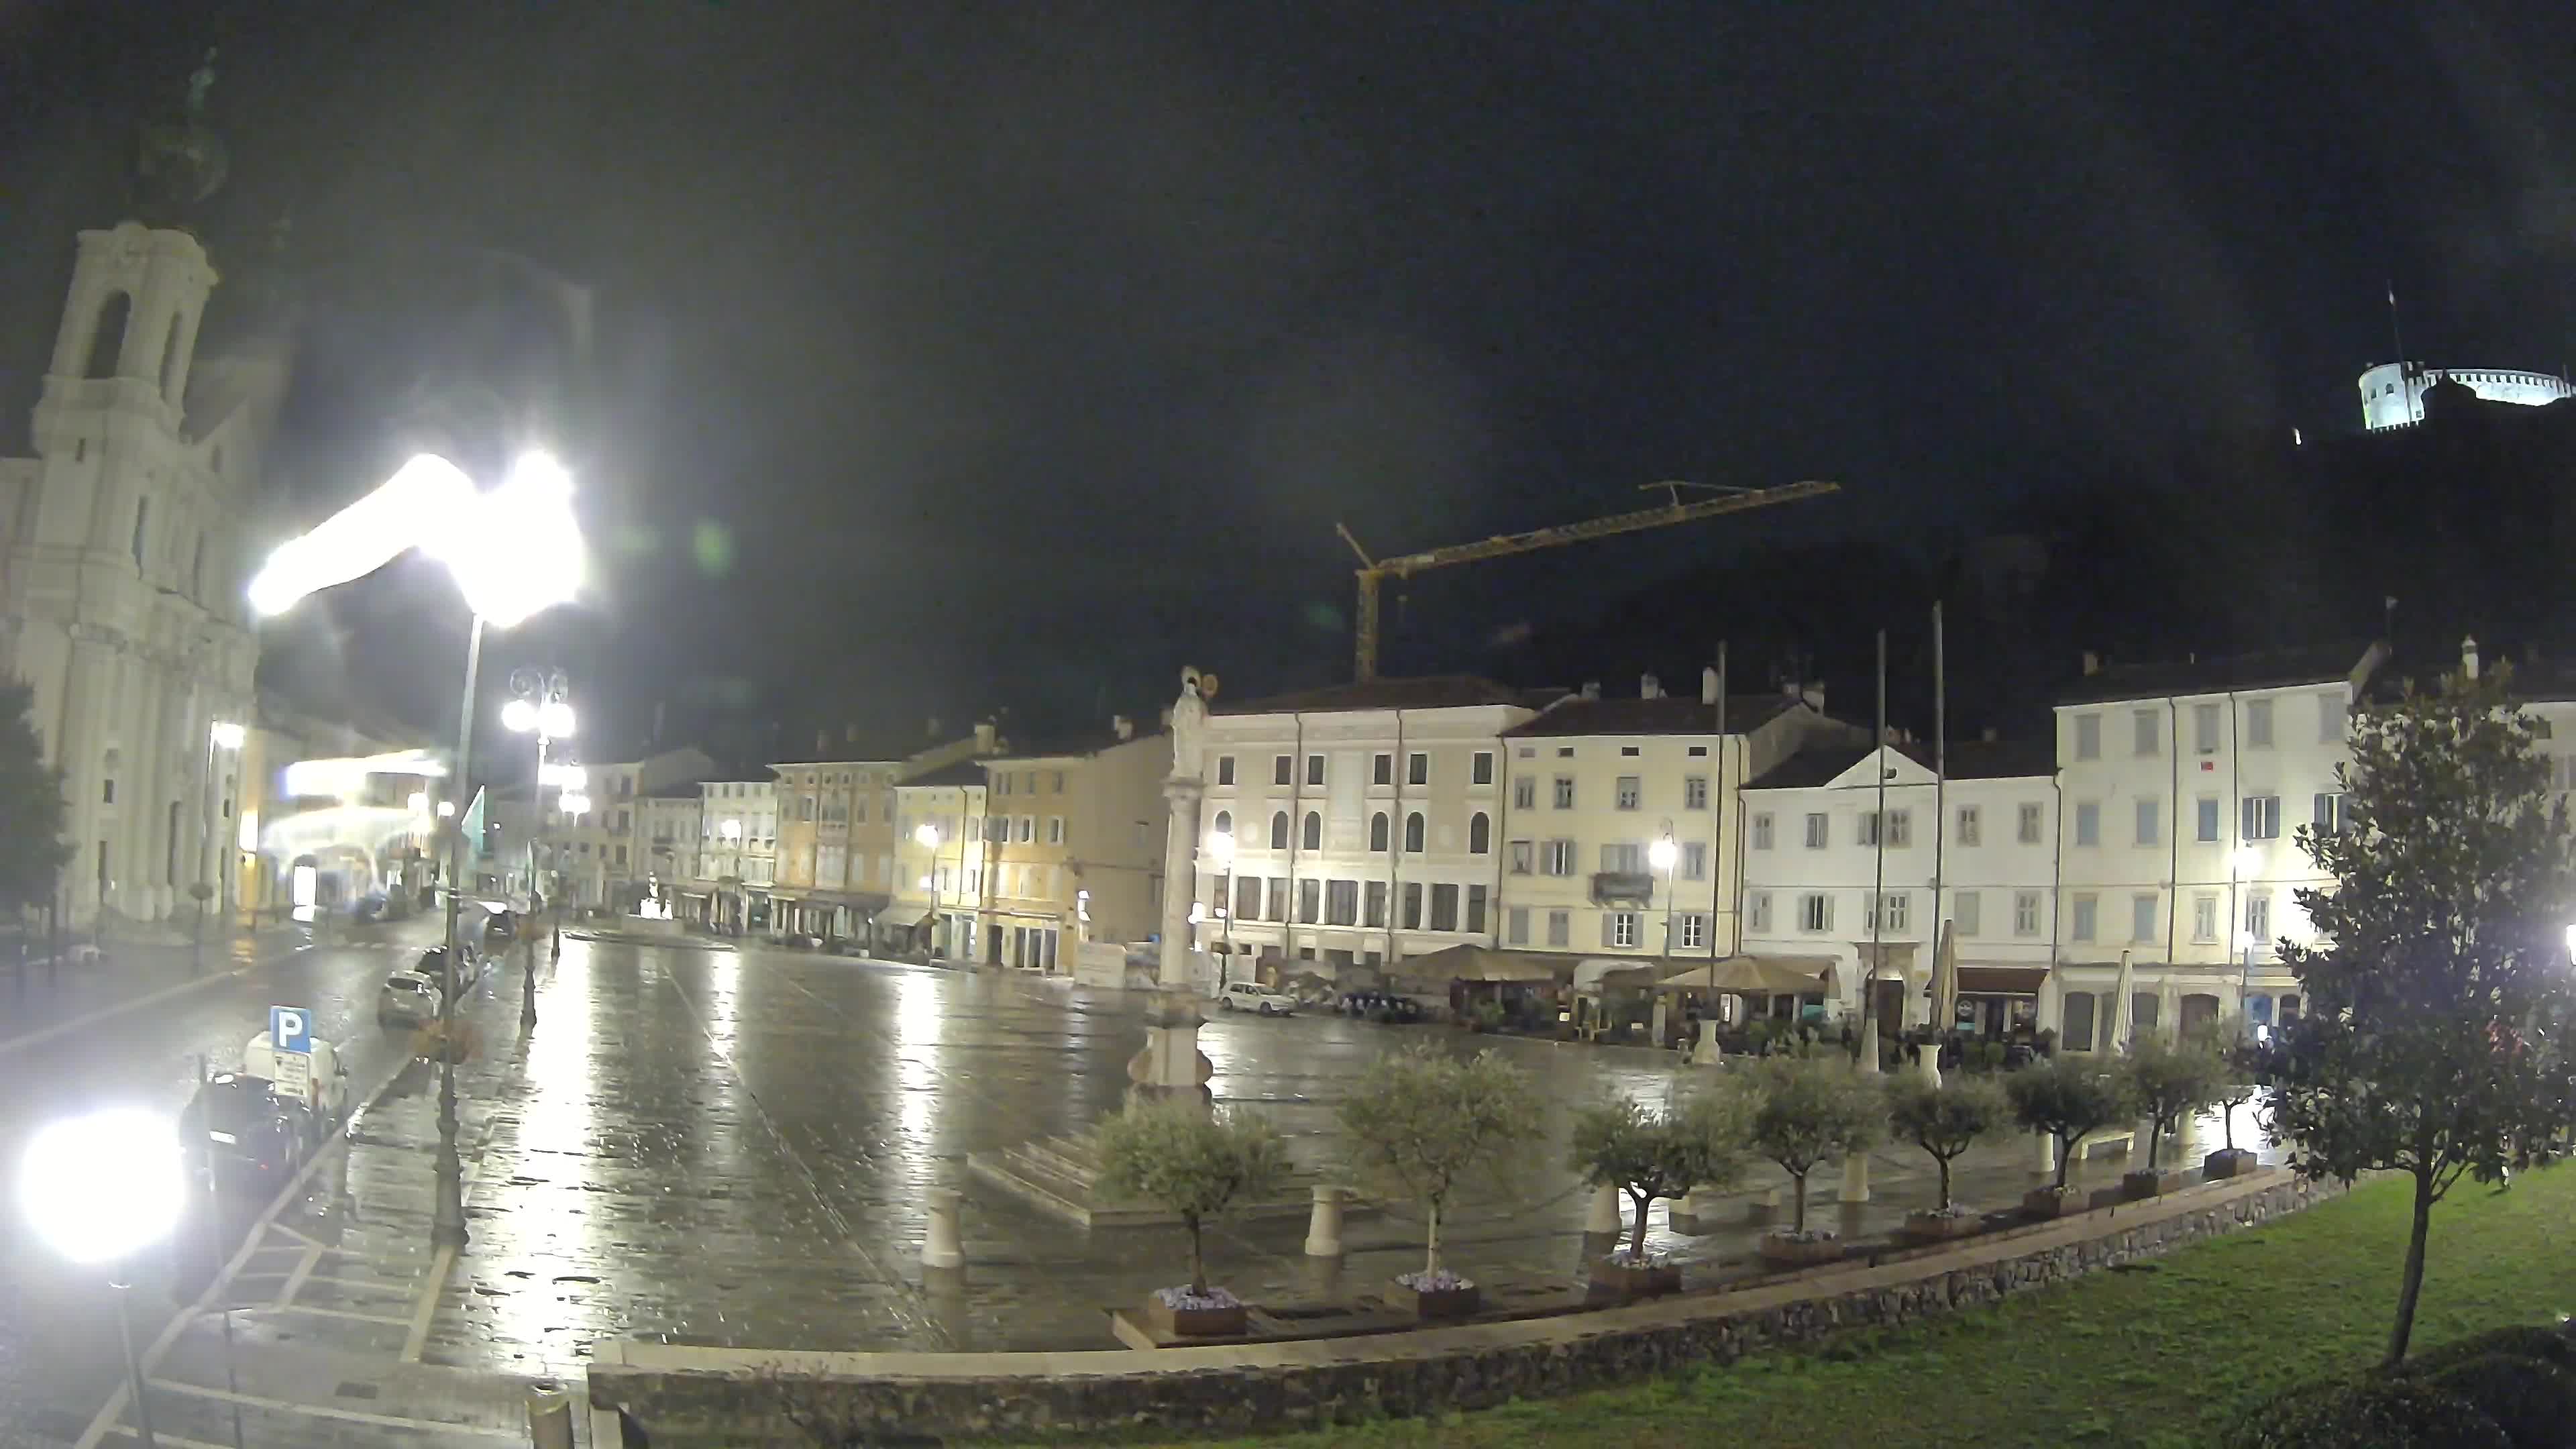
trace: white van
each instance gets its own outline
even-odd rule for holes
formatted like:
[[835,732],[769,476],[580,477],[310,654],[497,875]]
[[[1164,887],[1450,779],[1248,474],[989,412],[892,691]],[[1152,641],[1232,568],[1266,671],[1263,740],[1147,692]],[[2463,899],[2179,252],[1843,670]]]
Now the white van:
[[312,1041],[309,1072],[302,1093],[291,1090],[280,1076],[280,1065],[267,1032],[254,1035],[244,1046],[241,1075],[269,1081],[273,1095],[304,1102],[324,1129],[339,1122],[348,1109],[349,1084],[347,1071],[331,1043],[317,1038]]

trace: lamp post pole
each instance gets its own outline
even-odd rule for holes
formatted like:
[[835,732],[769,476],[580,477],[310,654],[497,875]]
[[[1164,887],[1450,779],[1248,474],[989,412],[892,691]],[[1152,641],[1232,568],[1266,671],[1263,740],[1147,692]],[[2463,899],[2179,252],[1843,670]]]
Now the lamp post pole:
[[[455,1014],[464,813],[461,809],[448,836],[447,882],[442,979],[438,1124],[432,1245],[461,1251],[469,1239],[463,1214],[454,1075],[456,1055]],[[462,696],[455,776],[459,794],[470,790],[472,732],[485,621],[479,611],[472,617]]]

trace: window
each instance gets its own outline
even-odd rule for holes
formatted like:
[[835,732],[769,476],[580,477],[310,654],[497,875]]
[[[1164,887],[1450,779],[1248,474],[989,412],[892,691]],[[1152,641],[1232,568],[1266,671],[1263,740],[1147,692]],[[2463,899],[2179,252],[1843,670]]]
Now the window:
[[1415,786],[1419,786],[1428,784],[1429,758],[1427,753],[1415,752],[1408,755],[1407,784]]
[[2271,900],[2267,893],[2249,893],[2246,904],[2246,932],[2260,946],[2268,949],[2271,944]]
[[1233,786],[1236,782],[1236,761],[1234,756],[1220,756],[1217,763],[1217,783],[1221,786]]
[[1516,875],[1528,875],[1532,873],[1534,857],[1533,843],[1527,839],[1508,842],[1507,851],[1508,873]]
[[1481,855],[1490,852],[1491,823],[1488,814],[1477,812],[1471,816],[1469,827],[1469,853]]
[[1285,786],[1292,784],[1292,775],[1293,761],[1291,756],[1282,754],[1274,757],[1274,785]]
[[1690,758],[1706,758],[1708,754],[1708,747],[1703,745],[1693,745],[1686,748],[1686,756]]
[[1036,836],[1036,816],[1019,816],[1017,822],[1017,843],[1034,843]]
[[2346,707],[2343,695],[2339,692],[2328,692],[2318,696],[2319,729],[2318,742],[2326,744],[2340,743],[2344,737],[2346,725]]
[[1631,911],[1611,911],[1603,913],[1603,946],[1613,948],[1635,948],[1638,943],[1639,913]]
[[628,847],[622,843],[615,846],[615,863],[621,865],[627,864]]
[[1541,861],[1542,874],[1554,877],[1569,877],[1575,873],[1576,842],[1570,839],[1557,839],[1544,842],[1542,846]]
[[2075,757],[2079,760],[2098,760],[2101,753],[2101,720],[2099,715],[2078,715],[2075,720]]
[[2132,897],[2132,920],[2130,940],[2134,943],[2145,943],[2153,941],[2157,935],[2158,896],[2141,893]]
[[1640,776],[1623,776],[1616,779],[1615,794],[1615,808],[1622,811],[1635,811],[1641,807],[1641,789]]
[[1298,919],[1302,924],[1319,924],[1323,881],[1315,879],[1302,879],[1296,882]]
[[1013,794],[1013,776],[1006,771],[995,777],[996,793],[1005,796]]
[[1463,929],[1469,933],[1483,933],[1486,929],[1489,900],[1489,888],[1482,884],[1470,884],[1466,891],[1466,911]]
[[2217,940],[2219,898],[2215,892],[2197,892],[2193,899],[2193,920],[2192,937],[2195,942],[2208,943]]
[[2203,703],[2193,706],[2194,749],[2198,754],[2214,754],[2218,749],[2219,707],[2216,703]]
[[1684,913],[1678,917],[1680,948],[1686,950],[1705,950],[1709,940],[1709,916],[1704,913]]
[[1689,775],[1684,778],[1684,808],[1688,810],[1705,810],[1708,805],[1708,777],[1704,775]]
[[1980,808],[1974,806],[1961,806],[1956,813],[1956,837],[1961,846],[1978,846],[1981,842]]
[[1751,849],[1769,851],[1774,848],[1774,817],[1769,811],[1752,815],[1750,823]]
[[2245,705],[2244,744],[2249,748],[2270,748],[2273,744],[2273,706],[2270,700],[2248,700]]
[[102,804],[113,805],[115,801],[115,781],[111,776],[102,780]]
[[2069,992],[2063,999],[2063,1027],[2059,1045],[2068,1050],[2089,1052],[2092,1048],[2096,998],[2092,992]]
[[146,496],[137,498],[131,545],[131,554],[139,570],[144,565],[146,551],[150,497]]
[[1832,929],[1832,897],[1824,893],[1806,893],[1799,896],[1799,930],[1810,933],[1819,933]]
[[2098,846],[2099,842],[2100,807],[2098,802],[2084,801],[2077,804],[2074,832],[2074,844],[2080,847]]
[[1047,834],[1046,839],[1048,844],[1060,846],[1065,843],[1065,825],[1064,818],[1060,816],[1050,816],[1047,820]]
[[2317,793],[2313,798],[2312,826],[2316,833],[2322,835],[2342,832],[2350,827],[2350,809],[2348,796],[2341,792]]
[[1327,882],[1326,923],[1336,925],[1355,925],[1358,921],[1358,882],[1354,880],[1337,879]]
[[2195,803],[2195,839],[2203,843],[2214,843],[2219,839],[2220,817],[2220,802],[2215,796],[2202,796]]
[[2016,937],[2034,937],[2038,935],[2041,897],[2038,891],[2017,891],[2014,896],[2014,909],[2013,932]]
[[1885,824],[1887,844],[1892,848],[1902,848],[1910,846],[1910,811],[1902,809],[1888,811]]
[[1506,909],[1506,945],[1526,946],[1530,939],[1530,908],[1516,906]]
[[1549,911],[1547,921],[1546,945],[1562,949],[1570,945],[1570,911],[1557,909]]
[[1856,843],[1862,847],[1875,847],[1881,843],[1880,816],[1876,811],[1861,812],[1858,818]]
[[1240,877],[1234,883],[1234,896],[1232,912],[1237,919],[1259,919],[1261,915],[1261,900],[1262,880],[1257,877]]
[[1535,809],[1535,777],[1523,776],[1515,779],[1512,792],[1512,808],[1522,810]]
[[1306,774],[1305,783],[1309,786],[1321,786],[1325,784],[1325,756],[1321,754],[1311,754],[1306,757]]
[[1289,818],[1285,812],[1275,812],[1272,818],[1270,832],[1270,848],[1274,850],[1286,850],[1289,845]]
[[1388,885],[1385,881],[1372,880],[1365,883],[1363,925],[1374,928],[1385,927]]
[[1638,746],[1622,746],[1620,750],[1620,756],[1631,758],[1637,757],[1642,753]]
[[1471,764],[1471,785],[1488,786],[1494,784],[1494,771],[1495,757],[1492,751],[1478,751],[1473,754]]
[[1371,819],[1369,839],[1369,849],[1374,852],[1386,852],[1390,847],[1390,825],[1389,816],[1384,812],[1376,812]]
[[1573,777],[1560,775],[1554,778],[1552,802],[1555,809],[1572,809],[1575,803],[1575,782]]
[[1321,846],[1322,823],[1319,812],[1309,811],[1304,818],[1301,834],[1301,848],[1305,850],[1319,850]]
[[2278,796],[2247,796],[2241,803],[2241,835],[2248,840],[2268,840],[2280,838],[2280,801]]
[[2019,805],[2017,811],[2017,839],[2020,844],[2030,845],[2042,843],[2044,806],[2039,803],[2026,802]]
[[1910,892],[1887,892],[1880,897],[1881,931],[1889,933],[1910,931]]
[[2135,844],[2142,846],[2152,846],[2161,842],[2160,800],[2152,798],[2140,798],[2134,802],[2135,810]]
[[1633,842],[1604,843],[1600,850],[1600,868],[1604,873],[1640,874],[1645,872],[1646,860],[1643,845]]
[[2160,725],[2161,716],[2157,710],[2145,709],[2132,711],[2134,738],[2134,754],[2139,757],[2154,757],[2161,752]]
[[1431,886],[1431,910],[1430,929],[1437,931],[1454,931],[1458,929],[1459,886],[1451,883],[1436,883]]
[[1805,817],[1804,840],[1807,849],[1823,849],[1828,845],[1829,831],[1827,814],[1820,812],[1810,812]]
[[1748,930],[1765,934],[1771,930],[1771,896],[1769,892],[1755,892],[1748,895],[1746,910]]
[[1707,878],[1708,851],[1706,842],[1693,841],[1682,844],[1679,866],[1681,879],[1701,882]]
[[2089,893],[2079,893],[2072,897],[2071,906],[2072,918],[2069,929],[2070,939],[2080,942],[2093,942],[2097,933],[2098,897]]
[[1379,786],[1390,786],[1393,781],[1393,754],[1380,752],[1374,755],[1372,762],[1372,783]]
[[1408,853],[1421,853],[1425,848],[1425,816],[1418,811],[1407,815],[1404,834],[1404,850]]

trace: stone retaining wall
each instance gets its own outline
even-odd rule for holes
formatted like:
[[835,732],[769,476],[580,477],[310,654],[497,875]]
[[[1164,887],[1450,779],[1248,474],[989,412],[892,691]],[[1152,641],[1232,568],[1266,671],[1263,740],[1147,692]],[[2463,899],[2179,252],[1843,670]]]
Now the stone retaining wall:
[[2298,1210],[2341,1191],[2337,1183],[2308,1184],[2277,1170],[1884,1261],[1840,1265],[1762,1284],[1559,1317],[1334,1340],[1137,1352],[873,1354],[701,1349],[645,1343],[604,1343],[588,1377],[591,1404],[621,1409],[657,1449],[748,1449],[821,1443],[796,1421],[828,1420],[852,1432],[848,1442],[927,1444],[986,1437],[1042,1443],[1155,1429],[1177,1435],[1268,1431],[1489,1406],[1513,1399],[1553,1396],[1817,1339],[1847,1328],[1897,1325],[2065,1281]]

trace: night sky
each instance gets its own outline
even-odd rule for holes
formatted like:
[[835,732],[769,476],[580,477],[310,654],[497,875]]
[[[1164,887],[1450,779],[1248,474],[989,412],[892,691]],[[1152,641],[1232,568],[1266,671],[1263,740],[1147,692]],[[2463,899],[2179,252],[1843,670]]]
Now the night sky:
[[[1165,700],[1184,661],[1219,669],[1237,692],[1323,683],[1348,670],[1349,561],[1333,521],[1388,553],[1633,507],[1656,478],[1748,485],[1833,477],[1844,497],[1415,584],[1389,667],[1521,673],[1515,625],[1567,626],[1709,560],[1776,541],[1947,537],[2084,472],[2150,472],[2183,437],[2356,429],[2355,373],[2392,352],[2385,287],[2399,290],[2409,352],[2458,365],[2559,369],[2576,350],[2576,5],[1955,3],[1935,5],[864,4],[0,3],[0,436],[19,452],[78,229],[113,222],[134,118],[172,103],[205,46],[222,46],[209,114],[232,145],[232,178],[202,222],[221,268],[291,277],[302,366],[275,475],[279,528],[353,498],[423,440],[489,463],[519,437],[557,438],[579,461],[599,583],[585,606],[496,643],[496,661],[561,661],[598,715],[639,734],[655,702],[745,701],[756,719],[909,722],[1008,707],[1033,730]],[[461,626],[452,590],[421,567],[395,569],[293,625],[295,686],[375,699],[430,724],[449,713]]]

